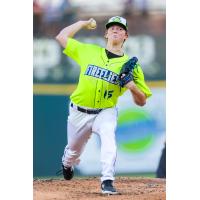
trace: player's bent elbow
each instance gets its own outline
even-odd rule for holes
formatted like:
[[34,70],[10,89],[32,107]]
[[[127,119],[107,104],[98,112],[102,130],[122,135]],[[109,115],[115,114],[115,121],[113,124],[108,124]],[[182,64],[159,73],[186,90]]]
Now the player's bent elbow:
[[65,38],[59,33],[55,38],[64,49],[66,46],[66,42],[67,42],[66,38]]
[[54,38],[61,44],[62,39],[61,38],[60,34],[59,34]]
[[142,107],[143,106],[146,104],[146,99],[143,99],[139,100],[135,100],[135,102],[137,105]]
[[59,42],[61,38],[60,33],[57,35],[56,35],[55,39]]
[[142,106],[141,107],[145,105],[147,103],[145,102],[138,102],[136,103],[138,106]]
[[140,106],[144,106],[146,104],[146,100],[142,102],[140,102]]

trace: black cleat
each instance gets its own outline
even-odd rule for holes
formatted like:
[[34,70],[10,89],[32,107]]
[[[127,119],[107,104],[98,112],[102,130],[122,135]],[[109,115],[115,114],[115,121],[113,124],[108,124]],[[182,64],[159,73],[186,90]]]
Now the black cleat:
[[115,194],[119,194],[113,186],[112,183],[114,182],[111,180],[106,180],[104,181],[103,181],[101,185],[102,193],[105,194],[113,194],[111,195]]
[[69,168],[65,167],[63,166],[65,165],[62,165],[63,171],[63,175],[65,180],[71,180],[73,178],[74,174],[74,172],[73,167],[67,167]]

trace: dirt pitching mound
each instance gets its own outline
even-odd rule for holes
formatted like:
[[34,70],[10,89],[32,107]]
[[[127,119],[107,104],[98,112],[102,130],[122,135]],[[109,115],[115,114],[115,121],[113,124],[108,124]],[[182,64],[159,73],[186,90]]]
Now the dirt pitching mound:
[[33,181],[33,190],[34,200],[93,200],[100,200],[98,199],[105,200],[107,199],[112,200],[112,199],[119,200],[166,200],[166,183],[165,179],[148,178],[122,177],[117,177],[114,183],[114,185],[119,193],[118,195],[109,195],[101,194],[100,183],[99,178],[95,177],[91,177],[89,178],[75,178],[69,181],[61,180],[62,179],[57,180],[53,179],[47,180],[38,179]]

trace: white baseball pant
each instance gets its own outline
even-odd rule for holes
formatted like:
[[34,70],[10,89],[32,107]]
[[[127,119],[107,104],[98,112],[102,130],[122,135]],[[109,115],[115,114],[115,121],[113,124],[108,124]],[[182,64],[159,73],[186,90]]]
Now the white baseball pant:
[[89,114],[78,111],[77,109],[70,106],[69,108],[69,112],[67,128],[68,143],[64,150],[64,154],[62,158],[62,162],[65,167],[70,167],[75,165],[79,163],[80,161],[79,157],[83,151],[86,144],[92,133],[96,133],[100,137],[101,145],[101,156],[102,172],[101,181],[108,180],[114,180],[115,168],[115,164],[117,153],[116,143],[115,138],[115,132],[117,125],[117,109],[116,107],[104,109],[98,114]]

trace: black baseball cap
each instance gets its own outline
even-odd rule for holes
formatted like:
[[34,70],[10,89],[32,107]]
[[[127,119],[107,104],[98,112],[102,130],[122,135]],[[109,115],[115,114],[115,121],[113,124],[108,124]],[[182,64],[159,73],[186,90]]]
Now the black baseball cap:
[[127,31],[128,31],[128,27],[127,20],[124,18],[119,16],[115,16],[111,18],[110,18],[107,23],[106,25],[106,29],[107,29],[113,25],[116,25],[114,24],[118,25],[123,28]]

